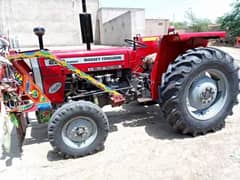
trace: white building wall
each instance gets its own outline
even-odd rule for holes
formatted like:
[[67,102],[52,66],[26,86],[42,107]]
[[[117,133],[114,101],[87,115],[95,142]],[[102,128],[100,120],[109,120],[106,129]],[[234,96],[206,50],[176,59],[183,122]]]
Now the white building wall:
[[151,36],[158,35],[167,34],[169,25],[170,23],[168,19],[146,19],[146,25],[145,23],[146,30],[146,34],[147,36]]
[[109,45],[121,45],[125,44],[124,41],[124,39],[131,39],[132,31],[131,23],[132,23],[132,16],[131,12],[127,12],[122,15],[115,18],[110,21],[109,21],[104,24],[103,25],[103,30],[104,38],[102,38],[102,44]]
[[99,23],[98,30],[98,35],[100,35],[96,37],[96,41],[98,44],[102,44],[104,42],[105,36],[104,30],[103,28],[103,24],[104,24],[109,21],[119,16],[120,16],[125,13],[129,11],[125,8],[101,8],[98,10],[97,23],[98,25]]
[[[98,12],[98,18],[100,26],[99,27],[99,39],[96,41],[100,43],[100,44],[113,45],[122,45],[124,39],[130,39],[137,34],[145,35],[145,10],[140,8],[100,8]],[[123,26],[120,24],[124,24]],[[111,32],[111,34],[108,33]]]
[[[3,33],[19,40],[21,47],[37,47],[38,45],[37,37],[33,34],[33,28],[37,26],[41,26],[45,27],[46,31],[44,38],[45,47],[52,46],[67,46],[78,45],[82,43],[81,32],[80,28],[79,15],[82,11],[81,0],[0,0],[0,34]],[[141,8],[99,8],[99,4],[98,0],[86,0],[88,12],[92,14],[93,31],[95,43],[101,44],[118,45],[122,45],[123,39],[127,38],[131,38],[137,34],[146,35],[157,35],[166,33],[169,24],[169,20],[149,19],[145,20],[145,10]],[[107,32],[111,32],[111,29],[113,29],[111,34],[104,32],[107,27]],[[121,24],[128,24],[122,28]]]
[[[79,13],[82,12],[81,0],[0,0],[0,32],[10,35],[12,37],[17,37],[19,40],[21,46],[28,47],[37,45],[37,39],[33,33],[33,28],[37,26],[41,26],[45,27],[46,31],[46,35],[44,37],[44,42],[46,46],[77,45],[82,44],[80,30]],[[92,19],[94,32],[95,32],[95,28],[97,12],[99,5],[98,0],[87,0],[87,6],[88,12],[92,14]]]
[[135,10],[131,11],[132,25],[131,23],[132,27],[132,37],[136,35],[137,34],[141,34],[139,35],[144,36],[145,34],[145,10],[141,9],[137,10]]

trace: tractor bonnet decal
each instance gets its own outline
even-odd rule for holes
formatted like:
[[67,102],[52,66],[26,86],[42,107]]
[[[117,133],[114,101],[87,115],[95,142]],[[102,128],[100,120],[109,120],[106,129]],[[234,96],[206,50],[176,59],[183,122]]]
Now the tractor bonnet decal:
[[[111,62],[120,61],[124,61],[124,55],[122,54],[118,54],[120,55],[114,55],[98,56],[82,57],[68,58],[64,58],[65,61],[69,64],[82,64],[89,63],[106,62]],[[45,65],[48,66],[52,66],[57,65],[56,62],[53,61],[48,59],[45,59]]]

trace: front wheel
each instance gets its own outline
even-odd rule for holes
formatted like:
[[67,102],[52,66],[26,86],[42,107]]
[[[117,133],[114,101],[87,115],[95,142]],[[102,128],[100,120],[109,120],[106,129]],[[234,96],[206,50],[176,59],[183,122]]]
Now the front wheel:
[[169,67],[167,71],[164,75],[160,90],[161,97],[160,101],[163,112],[166,118],[173,127],[178,131],[185,134],[190,134],[194,136],[200,134],[204,134],[210,131],[215,131],[222,128],[224,126],[227,115],[231,114],[233,106],[237,103],[237,97],[239,90],[239,85],[238,68],[234,63],[232,57],[225,53],[215,48],[199,48],[189,51],[185,54],[178,57]]
[[48,134],[49,140],[54,149],[64,155],[75,157],[83,156],[94,153],[102,148],[107,136],[109,128],[108,121],[107,117],[100,107],[90,102],[83,101],[74,102],[68,103],[64,105],[60,108],[53,114],[49,123],[48,130]]

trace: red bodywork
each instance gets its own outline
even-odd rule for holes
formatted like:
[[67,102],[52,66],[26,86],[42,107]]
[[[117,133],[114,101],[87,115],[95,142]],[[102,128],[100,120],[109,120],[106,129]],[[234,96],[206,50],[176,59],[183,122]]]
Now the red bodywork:
[[[147,48],[138,48],[135,50],[130,47],[99,49],[89,51],[83,50],[57,50],[51,51],[57,58],[68,60],[76,67],[85,72],[89,73],[100,70],[119,69],[129,69],[133,72],[141,72],[144,70],[141,68],[142,60],[145,56],[156,52],[157,54],[151,73],[151,93],[153,101],[158,99],[158,88],[162,75],[166,70],[169,64],[179,55],[183,53],[187,50],[201,46],[205,47],[208,43],[208,39],[225,37],[225,32],[204,32],[202,33],[197,33],[177,34],[149,37],[139,37],[138,41],[147,45]],[[58,65],[50,64],[46,59],[39,59],[38,62],[41,75],[42,86],[44,92],[54,105],[55,104],[64,103],[64,94],[66,75],[71,73],[66,69]],[[116,60],[100,61],[98,63],[99,57],[109,58],[114,56],[122,59]],[[50,89],[56,83],[61,84],[56,92],[50,94]],[[90,60],[88,62],[84,60]]]

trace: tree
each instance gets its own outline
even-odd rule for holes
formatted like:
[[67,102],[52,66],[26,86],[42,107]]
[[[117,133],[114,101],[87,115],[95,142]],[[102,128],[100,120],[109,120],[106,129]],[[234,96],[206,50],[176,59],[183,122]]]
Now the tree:
[[188,27],[187,28],[187,23],[185,22],[172,22],[169,24],[173,26],[177,29],[187,29]]
[[190,9],[185,12],[185,16],[187,20],[188,24],[188,28],[190,31],[197,32],[208,31],[208,25],[212,23],[211,22],[209,19],[205,19],[197,18],[195,14],[192,11],[192,9]]
[[240,36],[240,1],[238,0],[236,0],[234,4],[233,2],[233,7],[232,11],[228,13],[224,16],[219,18],[218,21],[221,25],[221,27],[222,29],[227,31],[229,36],[234,43],[236,36]]

